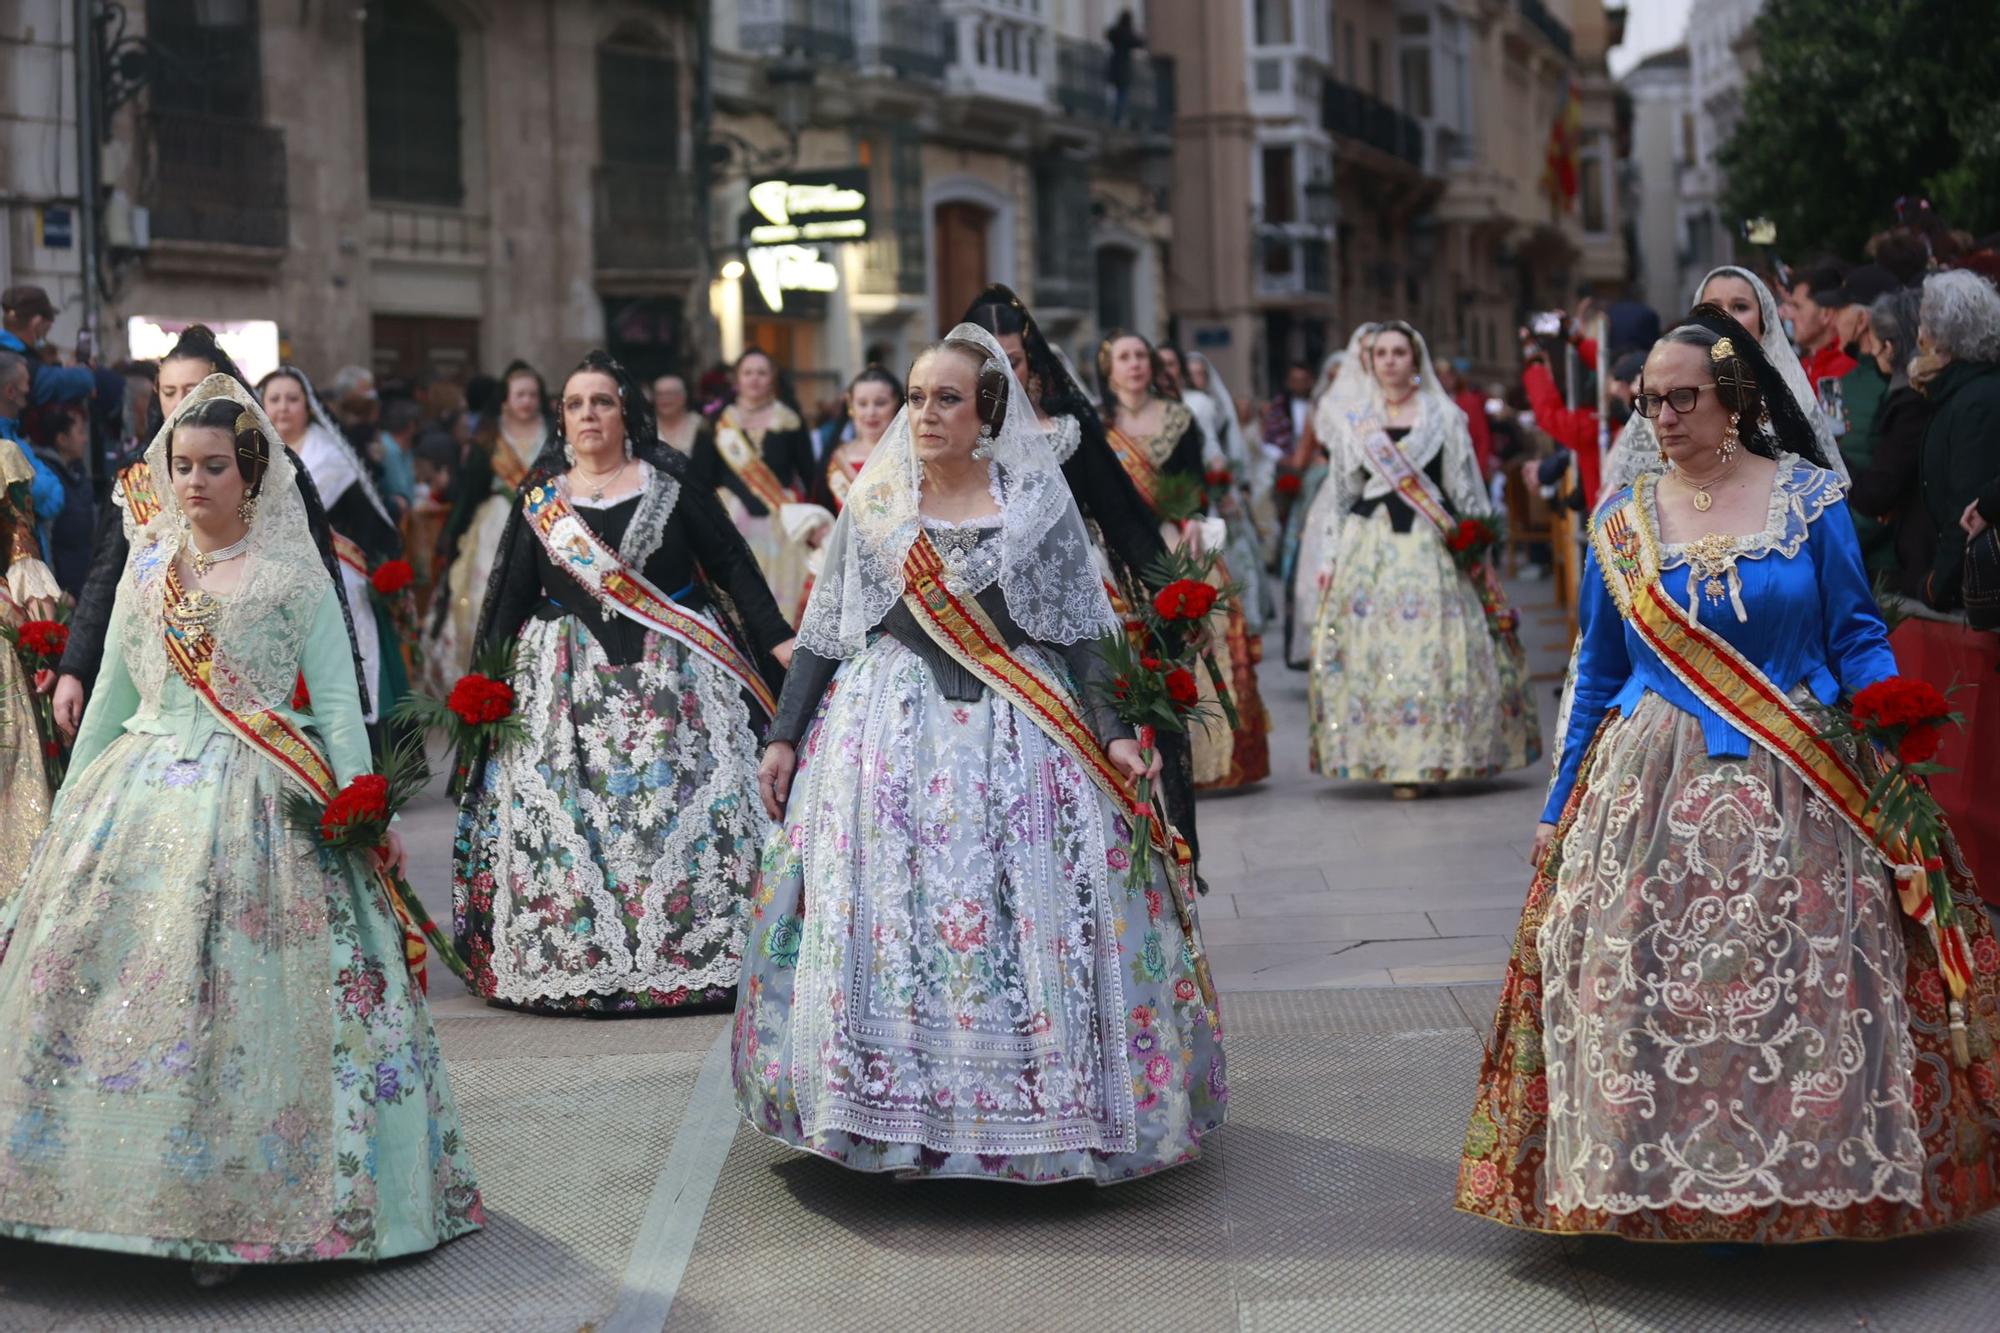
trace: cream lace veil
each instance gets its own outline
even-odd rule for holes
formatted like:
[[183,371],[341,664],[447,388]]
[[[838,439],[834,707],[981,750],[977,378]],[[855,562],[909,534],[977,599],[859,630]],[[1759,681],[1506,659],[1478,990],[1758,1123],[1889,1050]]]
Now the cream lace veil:
[[[987,369],[998,368],[1009,396],[1004,420],[991,444],[990,484],[1001,515],[999,585],[1010,618],[1030,639],[1055,645],[1101,638],[1120,629],[1094,562],[1084,523],[1026,394],[993,334],[973,324],[959,324],[945,341],[976,344],[985,354]],[[823,658],[842,659],[861,652],[869,634],[906,590],[902,567],[920,529],[921,472],[906,406],[890,425],[854,483],[825,547],[825,561],[799,630],[799,646]]]
[[217,373],[206,378],[180,402],[150,444],[145,457],[156,484],[161,510],[137,535],[120,596],[129,601],[122,649],[142,700],[158,700],[169,668],[163,648],[165,572],[189,545],[192,525],[171,484],[167,449],[173,431],[195,411],[216,398],[226,398],[250,415],[264,439],[268,460],[258,491],[239,586],[225,598],[210,631],[214,645],[210,682],[224,707],[239,713],[289,706],[307,639],[322,598],[333,590],[318,548],[313,540],[291,458],[255,395],[232,376]]

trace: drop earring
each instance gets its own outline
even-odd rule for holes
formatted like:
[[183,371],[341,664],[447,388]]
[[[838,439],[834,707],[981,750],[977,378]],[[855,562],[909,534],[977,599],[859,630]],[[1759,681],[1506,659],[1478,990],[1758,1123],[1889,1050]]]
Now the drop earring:
[[572,444],[565,438],[563,442],[563,455],[567,466],[573,468],[576,463],[576,456]]
[[979,441],[971,451],[971,457],[976,460],[984,462],[992,457],[991,442],[993,438],[993,430],[990,424],[982,424],[979,431]]
[[1727,426],[1721,442],[1716,451],[1718,458],[1725,463],[1734,459],[1739,449],[1739,433],[1736,421],[1732,416]]
[[257,504],[256,496],[247,493],[237,508],[239,516],[246,526],[253,522]]

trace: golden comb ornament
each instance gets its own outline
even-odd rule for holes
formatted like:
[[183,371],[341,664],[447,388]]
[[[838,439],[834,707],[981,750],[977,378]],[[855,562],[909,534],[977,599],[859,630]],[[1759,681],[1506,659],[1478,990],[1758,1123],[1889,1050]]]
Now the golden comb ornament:
[[1710,360],[1718,367],[1717,383],[1739,394],[1754,386],[1754,378],[1748,373],[1739,356],[1730,337],[1724,336],[1710,349]]
[[1730,337],[1724,336],[1711,349],[1710,356],[1712,361],[1719,362],[1727,358],[1736,357],[1736,350]]
[[259,427],[255,417],[250,411],[246,410],[239,413],[234,425],[234,431],[238,434],[258,431]]

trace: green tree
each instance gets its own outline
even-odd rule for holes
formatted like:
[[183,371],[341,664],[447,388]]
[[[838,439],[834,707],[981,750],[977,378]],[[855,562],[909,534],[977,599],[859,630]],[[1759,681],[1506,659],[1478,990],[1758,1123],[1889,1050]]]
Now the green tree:
[[1769,0],[1754,25],[1761,63],[1746,86],[1742,118],[1719,158],[1729,180],[1724,206],[1734,218],[1768,217],[1777,223],[1779,246],[1795,258],[1828,250],[1857,259],[1867,238],[1893,222],[1892,203],[1900,195],[1924,195],[1950,224],[1980,233],[2000,226],[2000,0]]

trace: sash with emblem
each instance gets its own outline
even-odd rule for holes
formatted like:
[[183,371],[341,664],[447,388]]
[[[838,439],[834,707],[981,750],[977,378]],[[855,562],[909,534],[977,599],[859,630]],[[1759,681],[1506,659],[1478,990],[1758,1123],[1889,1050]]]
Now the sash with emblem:
[[[718,452],[730,468],[769,513],[775,516],[782,506],[798,499],[770,467],[763,457],[761,448],[737,421],[733,406],[724,409],[718,418],[714,434]],[[791,424],[775,414],[770,429],[789,429]],[[780,405],[773,411],[789,417],[789,411]]]

